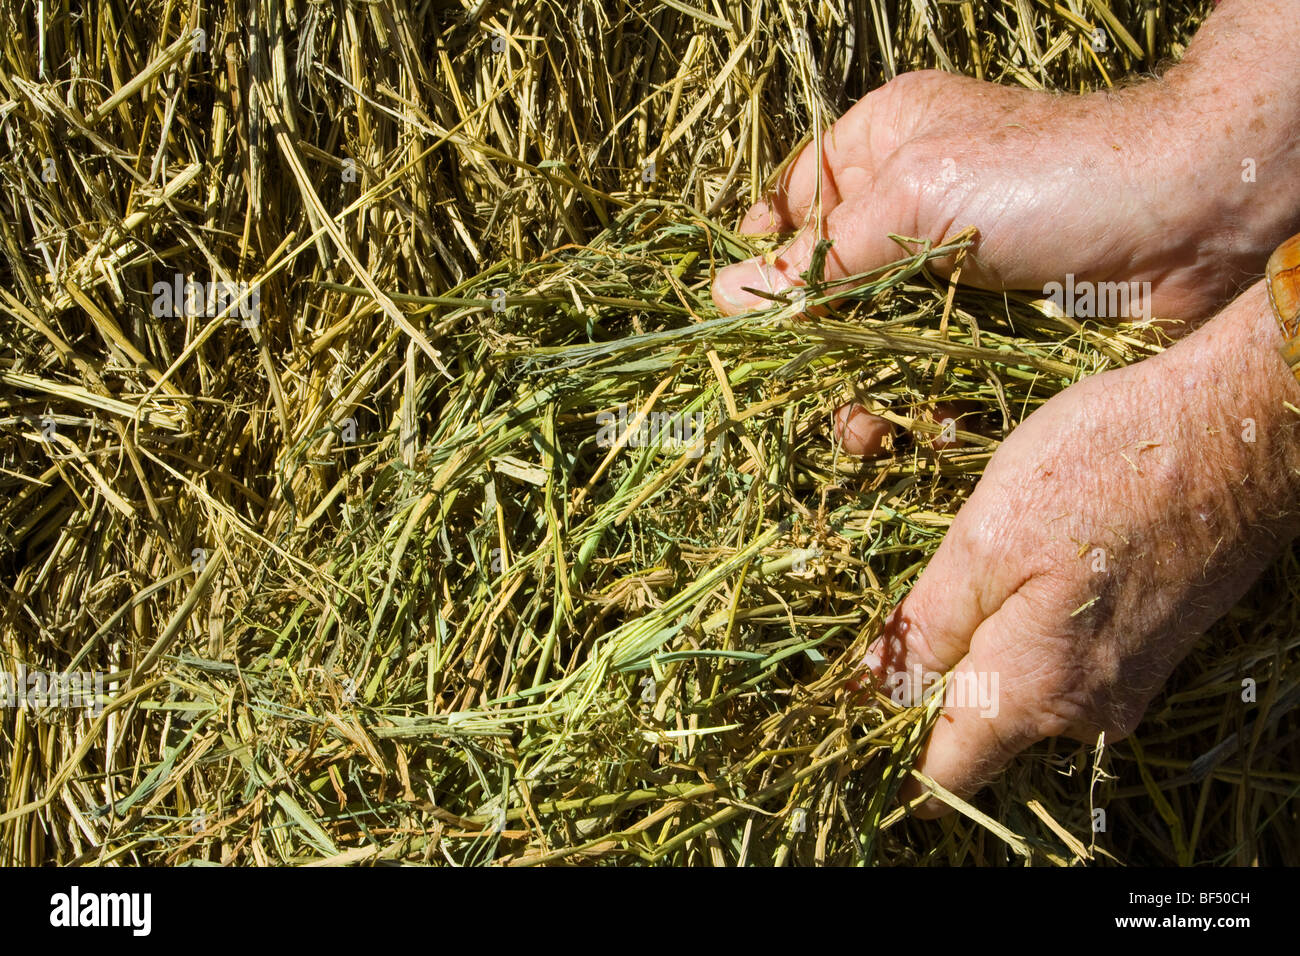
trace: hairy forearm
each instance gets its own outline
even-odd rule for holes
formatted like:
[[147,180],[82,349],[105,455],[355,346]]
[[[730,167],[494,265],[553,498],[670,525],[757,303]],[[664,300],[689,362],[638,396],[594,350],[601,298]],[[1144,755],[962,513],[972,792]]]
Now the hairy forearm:
[[1243,523],[1265,526],[1284,539],[1300,535],[1300,410],[1300,385],[1277,350],[1284,340],[1268,300],[1265,284],[1258,281],[1202,328],[1155,359],[1167,368],[1171,401],[1179,403],[1189,421],[1204,421],[1207,466],[1223,475],[1234,500],[1227,503]]
[[1198,197],[1200,229],[1194,253],[1203,257],[1224,257],[1242,278],[1242,286],[1262,271],[1265,258],[1278,243],[1300,230],[1300,69],[1296,68],[1300,44],[1300,0],[1223,0],[1194,38],[1181,62],[1163,77],[1167,107],[1162,126],[1178,145],[1172,158],[1175,178],[1187,195]]
[[1292,53],[1300,39],[1300,3],[1295,0],[1222,0],[1193,38],[1176,70],[1186,72],[1204,70],[1215,72],[1225,80],[1250,79],[1237,76],[1239,68],[1261,76],[1273,84],[1296,83]]
[[1300,0],[1223,0],[1196,35],[1182,59],[1159,83],[1165,122],[1154,124],[1178,145],[1171,155],[1177,174],[1163,181],[1198,198],[1198,220],[1186,225],[1195,255],[1232,261],[1246,291],[1212,321],[1161,357],[1178,373],[1178,400],[1186,402],[1190,414],[1204,414],[1208,427],[1239,435],[1219,464],[1237,477],[1238,497],[1245,518],[1269,521],[1289,537],[1300,533],[1300,383],[1277,352],[1284,339],[1269,301],[1265,282],[1257,280],[1272,249],[1300,229],[1300,71],[1295,64],[1300,45]]

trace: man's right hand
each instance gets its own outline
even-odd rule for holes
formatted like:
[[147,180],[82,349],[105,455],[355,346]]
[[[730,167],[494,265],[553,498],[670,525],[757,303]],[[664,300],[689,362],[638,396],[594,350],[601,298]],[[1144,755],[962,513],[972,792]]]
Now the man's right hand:
[[[1072,273],[1077,281],[1150,283],[1139,312],[1163,319],[1195,321],[1212,314],[1259,273],[1269,252],[1300,225],[1300,71],[1271,52],[1282,41],[1300,50],[1300,23],[1293,0],[1226,1],[1201,30],[1181,64],[1159,79],[1112,91],[1080,95],[1050,94],[933,71],[904,74],[864,97],[822,136],[821,235],[833,241],[826,269],[831,280],[877,268],[903,255],[889,233],[938,242],[963,227],[976,226],[981,237],[963,265],[962,281],[984,288],[1037,290]],[[800,283],[818,234],[814,207],[818,160],[811,142],[783,174],[772,197],[751,207],[740,228],[745,233],[800,231],[770,266],[761,257],[722,269],[713,283],[714,302],[727,314],[765,307],[767,300],[743,291],[744,286],[774,293]]]

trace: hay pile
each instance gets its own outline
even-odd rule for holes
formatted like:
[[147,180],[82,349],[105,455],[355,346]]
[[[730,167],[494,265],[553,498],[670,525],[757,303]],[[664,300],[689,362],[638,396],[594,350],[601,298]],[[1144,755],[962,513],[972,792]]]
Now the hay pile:
[[[804,134],[901,70],[934,66],[1034,88],[1090,89],[1178,54],[1209,4],[1107,2],[625,2],[124,4],[4,6],[0,410],[0,670],[103,671],[103,711],[13,708],[0,712],[0,862],[81,864],[345,862],[774,864],[1300,862],[1296,836],[1295,601],[1300,572],[1290,556],[1184,667],[1133,741],[1094,750],[1061,741],[1028,755],[962,814],[937,824],[913,821],[891,802],[932,714],[879,701],[851,708],[842,688],[850,666],[924,566],[1002,435],[1070,381],[1146,354],[1133,333],[1054,320],[1025,297],[950,290],[923,269],[934,250],[900,243],[898,266],[860,278],[853,302],[834,318],[796,322],[792,305],[721,319],[707,291],[715,267],[769,247],[728,229]],[[831,408],[852,394],[885,409],[905,430],[891,458],[862,465],[829,442]],[[926,409],[952,397],[978,402],[984,429],[962,451],[931,452]],[[1259,704],[1234,707],[1244,674],[1259,681]]]

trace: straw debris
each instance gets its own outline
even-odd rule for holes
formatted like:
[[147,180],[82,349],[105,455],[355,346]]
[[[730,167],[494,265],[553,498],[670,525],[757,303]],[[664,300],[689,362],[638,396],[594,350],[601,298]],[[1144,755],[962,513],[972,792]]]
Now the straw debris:
[[[854,280],[851,299],[825,318],[802,320],[789,300],[743,317],[719,317],[708,295],[714,269],[775,245],[730,229],[793,147],[869,90],[908,68],[935,67],[1037,89],[1094,89],[1178,55],[1208,3],[655,2],[253,3],[5,5],[0,93],[0,314],[4,314],[0,390],[0,671],[100,672],[103,708],[10,707],[0,711],[0,862],[7,864],[861,864],[1296,863],[1296,568],[1290,555],[1182,668],[1131,744],[1040,746],[952,820],[919,824],[891,800],[936,712],[844,692],[853,664],[925,564],[1002,436],[1071,381],[1149,353],[1138,330],[1056,319],[1033,297],[948,289],[925,262],[965,247],[969,232],[936,249],[900,237],[897,264]],[[854,396],[901,426],[890,458],[863,464],[832,445],[830,414]],[[960,398],[979,410],[959,449],[933,451],[932,403]],[[1248,676],[1259,683],[1253,709],[1224,707]]]

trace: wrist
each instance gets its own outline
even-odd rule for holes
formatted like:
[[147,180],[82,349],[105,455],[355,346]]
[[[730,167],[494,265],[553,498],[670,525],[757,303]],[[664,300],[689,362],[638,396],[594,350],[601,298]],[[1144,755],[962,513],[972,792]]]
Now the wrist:
[[1089,166],[1109,170],[1102,179],[1124,196],[1126,218],[1113,226],[1117,240],[1127,236],[1146,237],[1133,247],[1122,267],[1127,273],[1149,276],[1194,296],[1211,290],[1210,301],[1224,301],[1259,275],[1261,264],[1279,243],[1300,229],[1300,83],[1294,94],[1273,91],[1263,94],[1247,83],[1244,94],[1221,74],[1216,83],[1201,65],[1126,88],[1096,92],[1081,99],[1077,118],[1081,129],[1106,130],[1105,148],[1089,157]]
[[1267,525],[1272,532],[1291,538],[1300,535],[1300,411],[1300,384],[1278,350],[1285,340],[1268,298],[1265,282],[1257,282],[1203,327],[1153,360],[1161,360],[1157,380],[1164,379],[1179,392],[1186,413],[1205,419],[1206,460],[1218,468],[1245,524]]
[[1183,59],[1152,84],[1153,133],[1169,144],[1166,183],[1179,214],[1174,224],[1186,235],[1196,236],[1196,251],[1206,259],[1223,263],[1226,276],[1240,288],[1279,243],[1300,230],[1300,73],[1288,58],[1277,53],[1300,43],[1300,18],[1296,18],[1293,0],[1259,0],[1253,3],[1227,3],[1203,26]]

